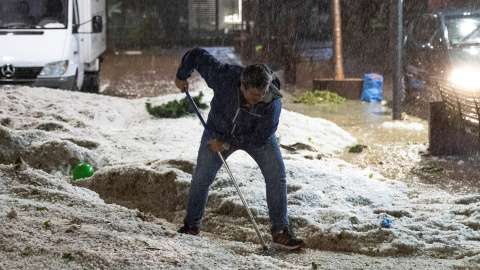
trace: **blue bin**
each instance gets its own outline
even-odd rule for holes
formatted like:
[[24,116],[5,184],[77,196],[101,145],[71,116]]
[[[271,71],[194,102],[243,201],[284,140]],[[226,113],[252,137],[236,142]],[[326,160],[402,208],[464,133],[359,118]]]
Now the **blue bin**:
[[363,90],[361,98],[361,101],[365,101],[369,102],[376,101],[382,101],[383,76],[379,74],[375,73],[368,73],[370,74],[365,74],[365,76],[363,86]]

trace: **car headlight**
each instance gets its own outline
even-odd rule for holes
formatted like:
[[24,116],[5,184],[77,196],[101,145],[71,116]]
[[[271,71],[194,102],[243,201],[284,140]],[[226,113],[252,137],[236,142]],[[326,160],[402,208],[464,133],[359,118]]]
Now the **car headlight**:
[[475,69],[469,68],[455,68],[450,75],[449,80],[456,86],[460,88],[467,89],[471,90],[480,88],[480,71]]
[[67,70],[68,69],[69,61],[67,60],[63,60],[65,61],[61,61],[49,63],[45,65],[40,74],[42,76],[56,76],[64,74]]

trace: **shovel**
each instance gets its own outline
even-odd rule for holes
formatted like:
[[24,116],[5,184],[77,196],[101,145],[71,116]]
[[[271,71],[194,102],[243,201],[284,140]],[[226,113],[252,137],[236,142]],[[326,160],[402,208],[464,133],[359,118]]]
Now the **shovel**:
[[[265,242],[259,230],[254,218],[246,201],[243,194],[240,189],[237,182],[234,177],[228,165],[224,159],[221,153],[222,152],[217,152],[225,167],[237,191],[244,206],[253,225],[255,229],[257,235],[260,240],[261,243],[264,251],[268,251],[268,247]],[[208,133],[210,137],[210,138],[214,138],[209,130],[200,113],[194,101],[191,97],[188,91],[185,91],[187,97],[190,101],[197,115],[205,129]]]

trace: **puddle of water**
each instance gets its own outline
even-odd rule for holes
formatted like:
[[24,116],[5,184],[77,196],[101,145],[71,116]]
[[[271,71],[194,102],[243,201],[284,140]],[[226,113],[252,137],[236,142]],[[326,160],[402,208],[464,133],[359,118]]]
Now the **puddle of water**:
[[283,105],[285,109],[301,113],[311,117],[319,117],[333,122],[357,138],[357,143],[368,146],[360,153],[349,153],[347,148],[339,158],[365,169],[370,169],[383,175],[388,178],[398,180],[412,184],[428,184],[452,192],[463,194],[467,194],[480,191],[480,162],[478,157],[431,157],[428,152],[428,121],[407,115],[404,120],[392,121],[392,109],[379,102],[372,103],[355,100],[342,104],[328,104],[311,106],[297,103],[293,103],[293,96],[286,92]]
[[319,117],[333,122],[339,126],[345,129],[358,139],[359,143],[367,144],[397,142],[404,142],[423,143],[428,141],[428,125],[427,121],[413,117],[409,117],[403,120],[395,121],[392,120],[392,110],[380,102],[362,102],[358,100],[352,100],[342,104],[329,104],[310,106],[291,102],[294,96],[286,95],[283,105],[285,109],[295,111],[313,117]]

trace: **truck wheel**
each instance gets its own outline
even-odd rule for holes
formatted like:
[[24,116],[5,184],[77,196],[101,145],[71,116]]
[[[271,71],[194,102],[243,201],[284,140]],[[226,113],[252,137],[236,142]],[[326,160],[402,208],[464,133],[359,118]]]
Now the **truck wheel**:
[[71,90],[74,91],[78,91],[78,87],[77,82],[78,74],[76,73],[74,78],[73,83]]
[[84,82],[82,89],[83,92],[96,93],[100,92],[99,91],[99,72],[85,72]]

